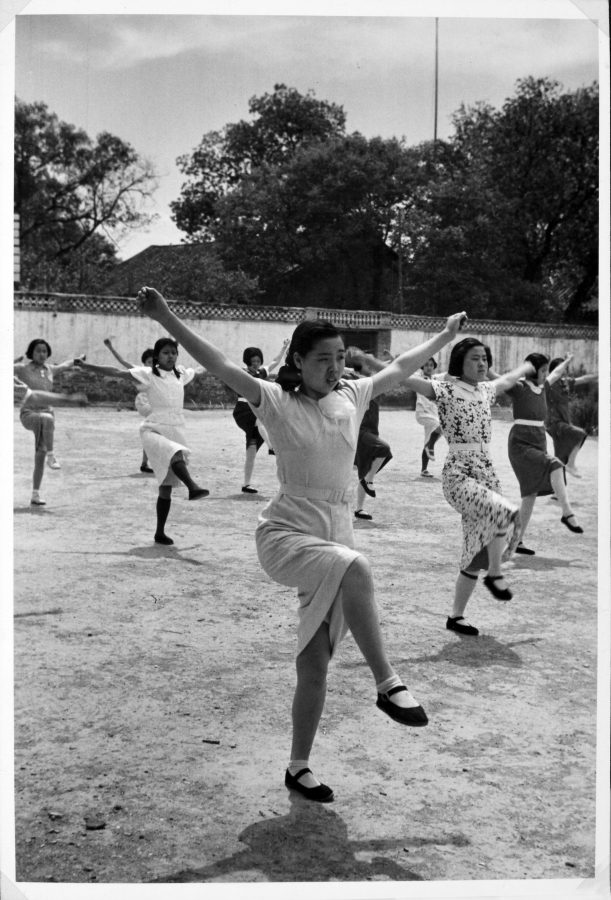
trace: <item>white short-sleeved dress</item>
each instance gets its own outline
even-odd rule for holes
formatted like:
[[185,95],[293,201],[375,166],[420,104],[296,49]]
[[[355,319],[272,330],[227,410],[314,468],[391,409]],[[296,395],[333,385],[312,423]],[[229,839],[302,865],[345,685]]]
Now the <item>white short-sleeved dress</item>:
[[474,386],[461,381],[442,381],[432,380],[431,384],[435,393],[441,426],[449,446],[442,473],[442,489],[447,502],[462,515],[463,540],[460,569],[488,568],[487,545],[498,532],[507,531],[508,541],[505,557],[512,553],[519,540],[518,508],[501,495],[501,487],[488,450],[491,438],[491,407],[496,395],[494,386],[487,381]]
[[151,410],[140,427],[142,444],[159,485],[176,486],[182,483],[170,468],[171,459],[178,451],[182,451],[184,460],[188,462],[190,452],[184,437],[184,387],[194,378],[194,369],[176,366],[179,377],[172,371],[157,370],[158,376],[149,367],[141,366],[130,369],[130,373],[143,387],[138,394],[145,395]]
[[277,472],[280,484],[279,493],[262,509],[255,535],[259,559],[265,572],[276,581],[298,589],[298,654],[305,648],[323,622],[328,621],[332,653],[347,630],[339,596],[341,582],[348,567],[360,554],[354,548],[352,519],[353,466],[360,422],[371,398],[372,388],[371,377],[353,381],[341,381],[338,388],[318,402],[298,390],[285,392],[278,384],[260,381],[261,399],[259,406],[251,405],[256,417],[264,425],[276,454]]
[[[416,421],[424,427],[425,435],[425,443],[428,443],[429,439],[434,431],[440,427],[439,415],[436,401],[417,393],[416,397],[415,414]],[[442,380],[442,376],[434,374],[430,380]],[[422,377],[426,377],[421,373]]]

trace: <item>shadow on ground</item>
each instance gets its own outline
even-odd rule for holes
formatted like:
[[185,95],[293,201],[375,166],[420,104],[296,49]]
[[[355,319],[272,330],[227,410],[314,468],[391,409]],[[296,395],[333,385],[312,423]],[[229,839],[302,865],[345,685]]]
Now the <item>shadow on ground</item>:
[[405,837],[394,840],[349,840],[346,824],[338,814],[327,807],[309,802],[291,792],[291,809],[287,815],[256,822],[246,827],[239,835],[239,841],[246,845],[244,850],[202,867],[185,869],[154,879],[150,882],[194,882],[247,880],[236,877],[236,873],[243,873],[250,880],[279,882],[288,881],[347,881],[382,880],[397,881],[424,880],[416,872],[394,860],[374,855],[369,861],[357,858],[357,854],[372,854],[388,852],[405,853],[411,848],[425,845],[444,845],[465,846],[470,842],[461,834],[444,834],[426,839]]

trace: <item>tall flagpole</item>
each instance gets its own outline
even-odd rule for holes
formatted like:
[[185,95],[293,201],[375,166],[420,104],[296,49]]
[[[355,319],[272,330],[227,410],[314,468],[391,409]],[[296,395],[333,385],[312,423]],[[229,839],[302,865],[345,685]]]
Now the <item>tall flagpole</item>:
[[438,103],[438,18],[435,18],[435,57],[434,102],[434,149],[436,148],[437,138]]

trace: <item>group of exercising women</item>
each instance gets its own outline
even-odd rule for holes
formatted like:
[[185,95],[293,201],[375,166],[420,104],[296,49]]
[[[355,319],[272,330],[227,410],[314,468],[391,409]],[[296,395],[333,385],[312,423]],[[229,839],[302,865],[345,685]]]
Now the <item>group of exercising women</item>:
[[[531,353],[521,365],[502,376],[492,372],[489,348],[472,336],[452,344],[447,374],[433,377],[436,353],[455,340],[468,319],[462,311],[448,317],[443,330],[425,342],[382,362],[351,347],[348,359],[340,332],[326,320],[307,320],[300,323],[266,371],[259,347],[246,348],[242,367],[177,317],[157,290],[145,286],[138,292],[139,309],[172,336],[160,339],[137,366],[124,361],[109,345],[122,367],[94,366],[81,357],[50,367],[50,348],[44,340],[32,341],[26,353],[28,363],[15,365],[16,383],[26,390],[20,415],[23,426],[34,432],[36,450],[32,504],[39,504],[43,463],[59,465],[53,453],[53,402],[83,403],[83,395],[52,394],[53,374],[71,365],[135,382],[140,400],[143,471],[153,471],[158,483],[155,543],[173,544],[166,531],[172,488],[184,483],[190,501],[205,498],[209,492],[194,481],[188,469],[189,453],[184,434],[184,388],[198,371],[177,364],[179,344],[204,369],[237,393],[234,418],[247,437],[242,492],[253,493],[252,477],[256,453],[265,442],[276,458],[278,493],[262,508],[254,535],[260,565],[274,581],[297,589],[298,609],[296,683],[292,706],[293,734],[284,784],[311,801],[330,802],[334,791],[312,774],[309,758],[324,705],[329,662],[346,631],[350,630],[374,678],[377,708],[402,726],[426,726],[427,716],[389,660],[380,626],[370,563],[354,546],[353,518],[369,518],[363,508],[366,496],[375,496],[374,477],[393,456],[379,436],[376,398],[403,384],[429,402],[429,414],[437,413],[438,427],[425,426],[425,462],[434,458],[432,435],[443,435],[449,445],[441,476],[444,498],[462,516],[463,542],[453,608],[445,627],[462,635],[476,636],[479,630],[463,617],[481,570],[485,570],[483,584],[495,599],[506,602],[513,596],[501,566],[514,552],[532,553],[522,541],[537,495],[553,494],[561,504],[561,523],[574,534],[583,532],[569,503],[565,471],[580,477],[574,461],[586,434],[571,424],[568,409],[569,391],[594,375],[569,380],[565,374],[571,358],[549,361],[543,354]],[[521,488],[520,507],[503,496],[490,453],[492,404],[501,392],[510,394],[515,419],[509,436],[509,457]],[[547,453],[545,420],[554,440],[554,455]],[[354,466],[358,469],[358,497],[353,509]],[[267,376],[285,358],[273,382]]]

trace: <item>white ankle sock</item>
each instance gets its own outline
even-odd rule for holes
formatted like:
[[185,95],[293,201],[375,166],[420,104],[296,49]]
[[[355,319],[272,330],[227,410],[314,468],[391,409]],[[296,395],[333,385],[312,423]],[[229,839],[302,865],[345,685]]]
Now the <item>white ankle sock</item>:
[[[403,708],[412,708],[420,705],[418,701],[413,697],[407,689],[392,695],[389,700],[397,706]],[[395,687],[401,686],[403,683],[400,677],[394,674],[376,685],[377,692],[381,694],[387,694],[388,691]]]
[[[288,772],[294,777],[298,772],[304,768],[309,768],[309,761],[296,759],[297,760],[290,760],[288,766]],[[320,783],[310,771],[299,778],[299,783],[305,787],[309,787],[309,788],[318,786]]]

